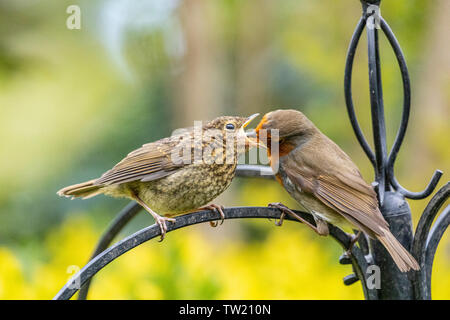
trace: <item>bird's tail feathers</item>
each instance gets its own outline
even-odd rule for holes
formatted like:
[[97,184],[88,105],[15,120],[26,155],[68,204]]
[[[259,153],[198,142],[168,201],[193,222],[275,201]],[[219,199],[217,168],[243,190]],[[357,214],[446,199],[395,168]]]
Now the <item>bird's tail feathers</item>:
[[386,230],[383,235],[377,236],[377,239],[382,243],[389,253],[393,259],[400,271],[405,272],[409,271],[411,269],[415,270],[419,270],[420,268],[416,260],[402,245],[394,236],[389,230]]
[[81,197],[84,199],[90,198],[102,193],[101,189],[104,187],[100,185],[96,185],[93,183],[97,180],[95,179],[89,181],[69,186],[62,189],[57,192],[58,195],[61,196],[71,197],[72,199],[76,198]]

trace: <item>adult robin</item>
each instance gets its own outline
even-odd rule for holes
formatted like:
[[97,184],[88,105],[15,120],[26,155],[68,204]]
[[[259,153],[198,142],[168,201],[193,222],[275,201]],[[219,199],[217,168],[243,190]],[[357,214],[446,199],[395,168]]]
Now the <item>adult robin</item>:
[[201,126],[181,129],[170,137],[146,144],[130,153],[110,170],[104,173],[100,178],[63,188],[56,193],[59,195],[74,198],[80,197],[86,199],[101,194],[117,197],[124,197],[134,200],[153,216],[161,231],[161,242],[164,238],[167,228],[166,221],[175,222],[174,216],[198,210],[217,210],[224,220],[223,207],[213,204],[205,206],[225,190],[230,184],[235,174],[238,155],[242,153],[255,144],[252,140],[247,138],[244,129],[258,114],[247,117],[225,116],[219,117]]
[[[348,252],[349,252],[363,230],[370,238],[379,240],[387,250],[401,271],[405,272],[411,269],[418,270],[419,266],[414,258],[400,243],[389,230],[389,226],[380,211],[376,194],[371,186],[364,181],[357,167],[343,150],[325,135],[302,113],[296,110],[276,110],[265,115],[256,128],[256,134],[259,140],[263,140],[262,136],[267,135],[267,150],[271,165],[277,179],[293,198],[315,217],[316,226],[309,223],[297,215],[291,210],[280,203],[270,204],[270,206],[279,208],[282,212],[279,226],[286,213],[292,215],[310,227],[320,235],[325,236],[329,234],[327,222],[345,229],[349,227],[359,230],[357,236],[353,236]],[[275,155],[271,147],[278,143],[278,151]]]

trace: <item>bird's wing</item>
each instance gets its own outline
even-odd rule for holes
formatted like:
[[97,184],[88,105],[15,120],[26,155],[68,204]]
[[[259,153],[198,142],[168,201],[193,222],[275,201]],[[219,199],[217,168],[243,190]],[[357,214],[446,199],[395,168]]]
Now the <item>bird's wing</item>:
[[[291,159],[292,161],[286,161],[284,165],[286,173],[291,180],[304,192],[312,194],[323,203],[339,213],[352,223],[364,230],[370,229],[374,233],[378,234],[384,229],[388,227],[388,223],[384,219],[379,209],[376,194],[370,185],[363,180],[359,171],[350,159],[343,151],[339,149],[339,154],[332,155],[316,154],[315,158],[305,160],[304,156],[300,161],[298,156]],[[320,162],[327,170],[317,168]]]
[[180,157],[174,160],[172,156],[174,152],[184,151],[188,150],[190,160],[191,149],[183,148],[186,143],[190,143],[190,139],[185,139],[186,136],[181,135],[167,138],[151,143],[145,144],[140,148],[131,152],[121,161],[110,170],[106,172],[98,179],[93,183],[97,185],[104,185],[119,184],[134,181],[149,181],[156,180],[174,173],[178,169],[182,167],[187,163]]

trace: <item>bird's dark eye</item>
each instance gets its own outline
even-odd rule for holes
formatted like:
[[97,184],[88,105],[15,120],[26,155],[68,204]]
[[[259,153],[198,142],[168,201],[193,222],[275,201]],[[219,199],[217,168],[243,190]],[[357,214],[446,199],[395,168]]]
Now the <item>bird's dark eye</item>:
[[235,128],[234,124],[230,123],[226,124],[226,129],[230,130],[234,130]]

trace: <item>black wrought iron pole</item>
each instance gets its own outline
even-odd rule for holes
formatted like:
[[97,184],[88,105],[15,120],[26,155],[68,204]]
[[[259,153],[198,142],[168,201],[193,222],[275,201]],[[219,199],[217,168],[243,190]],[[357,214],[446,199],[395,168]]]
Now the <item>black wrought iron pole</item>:
[[[423,192],[415,193],[410,192],[399,185],[393,173],[393,165],[406,131],[410,109],[410,85],[408,72],[403,54],[395,37],[388,25],[380,15],[380,1],[361,0],[363,12],[350,43],[347,58],[344,80],[344,86],[347,108],[352,125],[359,142],[374,166],[375,178],[374,186],[378,195],[381,211],[389,225],[392,233],[409,251],[412,247],[413,237],[411,210],[404,196],[416,199],[427,197],[433,190],[443,172],[436,171],[429,185]],[[379,28],[386,35],[396,55],[402,75],[404,95],[404,100],[402,120],[393,147],[388,155],[387,151],[385,121],[379,49]],[[367,31],[369,82],[374,151],[370,147],[361,131],[357,121],[352,100],[351,87],[351,79],[353,62],[357,46],[364,27]],[[412,273],[401,273],[386,250],[379,241],[371,240],[371,256],[373,263],[380,268],[381,282],[381,287],[378,291],[378,299],[414,299],[414,278]]]
[[[388,155],[387,154],[385,120],[381,76],[379,48],[379,36],[378,31],[379,7],[373,4],[369,5],[363,1],[363,11],[366,16],[366,24],[368,48],[369,82],[370,98],[372,114],[373,135],[376,161],[375,174],[375,180],[378,184],[378,193],[381,211],[387,222],[389,223],[391,231],[397,239],[401,242],[403,246],[409,250],[411,247],[413,237],[411,212],[409,206],[402,195],[397,192],[391,192],[389,181],[386,179],[387,173],[386,167]],[[379,241],[371,240],[373,260],[374,264],[380,267],[381,285],[379,292],[379,299],[413,299],[413,287],[408,278],[408,274],[400,272],[390,255]]]

